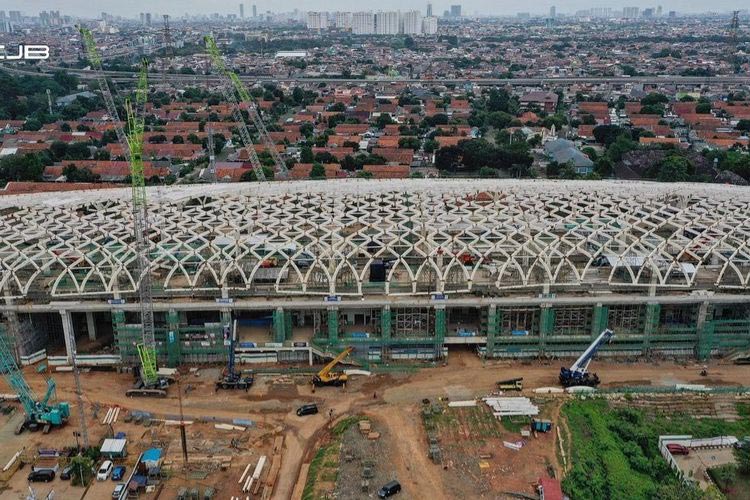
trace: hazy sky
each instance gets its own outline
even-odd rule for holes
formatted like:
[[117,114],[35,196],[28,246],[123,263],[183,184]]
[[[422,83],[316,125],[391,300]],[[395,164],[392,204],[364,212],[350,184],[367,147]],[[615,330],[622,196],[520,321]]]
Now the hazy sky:
[[[234,13],[239,15],[239,0],[97,0],[0,0],[0,10],[20,10],[28,15],[35,15],[42,10],[58,10],[70,15],[96,17],[103,11],[112,14],[135,17],[143,10],[158,14],[182,15],[186,13]],[[682,12],[703,12],[708,10],[719,12],[748,8],[748,0],[678,0],[666,1],[620,0],[609,3],[593,0],[541,0],[533,2],[522,2],[507,0],[445,0],[433,2],[433,11],[439,15],[453,3],[461,4],[465,15],[472,15],[476,12],[491,14],[513,14],[519,11],[538,13],[547,12],[551,5],[556,5],[558,13],[572,13],[577,10],[593,7],[610,7],[618,9],[623,6],[654,7],[661,4],[665,13],[670,10]],[[375,3],[346,0],[287,0],[282,2],[267,0],[243,0],[245,4],[245,16],[251,15],[251,4],[256,3],[259,13],[267,10],[290,11],[296,8],[302,10],[363,10],[398,9],[403,10],[414,9],[425,10],[427,0],[381,0]]]

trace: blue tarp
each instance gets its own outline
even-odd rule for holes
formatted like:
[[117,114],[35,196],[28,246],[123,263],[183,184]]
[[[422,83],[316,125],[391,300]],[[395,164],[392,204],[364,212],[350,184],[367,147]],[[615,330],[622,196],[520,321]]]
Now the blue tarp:
[[141,461],[145,463],[148,462],[157,462],[161,459],[162,453],[162,449],[152,448],[147,450],[143,453]]

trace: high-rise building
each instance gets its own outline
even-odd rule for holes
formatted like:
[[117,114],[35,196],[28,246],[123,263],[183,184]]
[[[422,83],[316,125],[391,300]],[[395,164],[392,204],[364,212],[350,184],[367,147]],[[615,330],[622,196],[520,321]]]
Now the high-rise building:
[[4,21],[6,18],[6,14],[4,10],[0,10],[0,21]]
[[451,5],[450,8],[450,17],[456,18],[460,18],[461,16],[461,6],[460,4],[458,5]]
[[367,35],[375,33],[375,15],[371,12],[354,12],[352,15],[352,33],[356,35]]
[[335,12],[335,27],[342,30],[352,30],[352,12]]
[[152,24],[152,17],[151,13],[146,13],[145,16],[145,21],[147,26],[151,26]]
[[420,11],[416,10],[411,10],[403,13],[402,18],[402,33],[409,35],[418,35],[422,33],[422,16]]
[[327,12],[307,12],[307,28],[315,30],[322,30],[327,29],[328,25],[327,20]]
[[145,25],[145,14],[141,12],[139,15],[140,19],[140,21],[141,25]]
[[22,19],[21,12],[19,11],[9,11],[8,13],[9,17],[9,21],[12,23],[20,23]]
[[438,24],[438,20],[436,16],[428,16],[423,19],[423,33],[426,35],[433,35],[437,33]]
[[676,11],[669,11],[668,16],[670,18],[676,18],[677,16],[677,15]]
[[549,12],[549,18],[554,19],[556,18],[556,5],[555,7],[554,5],[550,7]]
[[375,14],[375,34],[390,35],[399,34],[400,30],[400,17],[398,11],[380,11]]
[[426,14],[427,17],[431,17],[433,14],[433,8],[432,3],[428,3],[427,5]]
[[656,11],[656,15],[657,17],[661,17],[663,13],[663,9],[661,5],[658,5]]
[[244,4],[240,3],[239,6],[240,18],[243,19],[244,19]]
[[254,3],[252,6],[252,17],[255,18],[257,17],[257,7]]
[[653,17],[654,13],[654,8],[647,8],[643,10],[642,15],[645,18],[649,18]]
[[639,8],[637,7],[624,7],[623,10],[623,16],[624,18],[633,19],[638,17],[639,13]]

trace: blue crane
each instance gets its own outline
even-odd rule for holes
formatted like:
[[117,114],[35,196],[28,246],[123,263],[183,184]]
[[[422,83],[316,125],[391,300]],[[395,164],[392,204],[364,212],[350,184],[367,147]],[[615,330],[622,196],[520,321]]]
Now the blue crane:
[[17,429],[16,433],[22,432],[24,428],[35,430],[42,426],[46,432],[49,428],[65,425],[70,415],[70,408],[67,402],[50,403],[55,393],[56,387],[55,382],[51,378],[47,378],[47,389],[43,398],[39,400],[27,383],[17,364],[11,347],[5,334],[0,334],[0,371],[11,389],[17,394],[26,414],[26,418],[22,425]]
[[600,347],[611,340],[614,335],[613,331],[609,329],[605,329],[589,346],[575,362],[570,368],[561,367],[559,378],[562,387],[583,386],[587,386],[594,387],[600,384],[600,378],[595,374],[588,372],[589,365],[593,359]]
[[216,390],[221,389],[243,389],[246,391],[253,385],[254,378],[252,373],[244,375],[235,368],[235,342],[236,320],[235,320],[233,332],[227,327],[225,327],[225,337],[228,337],[229,343],[228,361],[226,366],[215,385]]

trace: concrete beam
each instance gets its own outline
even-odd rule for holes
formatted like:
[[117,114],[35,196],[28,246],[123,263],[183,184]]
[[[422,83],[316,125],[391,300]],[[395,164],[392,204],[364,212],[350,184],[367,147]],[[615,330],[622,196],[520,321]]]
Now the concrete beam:
[[[662,295],[658,296],[614,294],[609,293],[600,295],[543,297],[533,296],[491,297],[471,297],[451,298],[441,301],[445,307],[485,307],[493,304],[499,307],[530,306],[540,306],[548,303],[551,307],[584,305],[641,304],[655,303],[664,304],[700,304],[704,302],[711,304],[750,304],[750,294],[720,294]],[[154,311],[166,312],[172,309],[180,311],[253,310],[266,310],[281,307],[287,310],[325,310],[330,306],[320,298],[312,298],[303,299],[253,300],[237,299],[231,304],[217,305],[215,301],[200,300],[190,301],[159,301],[153,303]],[[56,301],[45,304],[0,304],[0,312],[36,313],[66,311],[75,312],[108,312],[118,310],[137,312],[141,310],[137,301],[115,306],[103,301]],[[436,303],[428,297],[413,297],[395,296],[393,297],[372,297],[364,298],[354,297],[335,304],[340,309],[380,308],[388,305],[392,307],[433,307]]]
[[61,316],[66,352],[67,361],[72,364],[73,360],[73,352],[75,349],[75,333],[72,322],[72,317],[70,311],[60,310],[59,312]]

